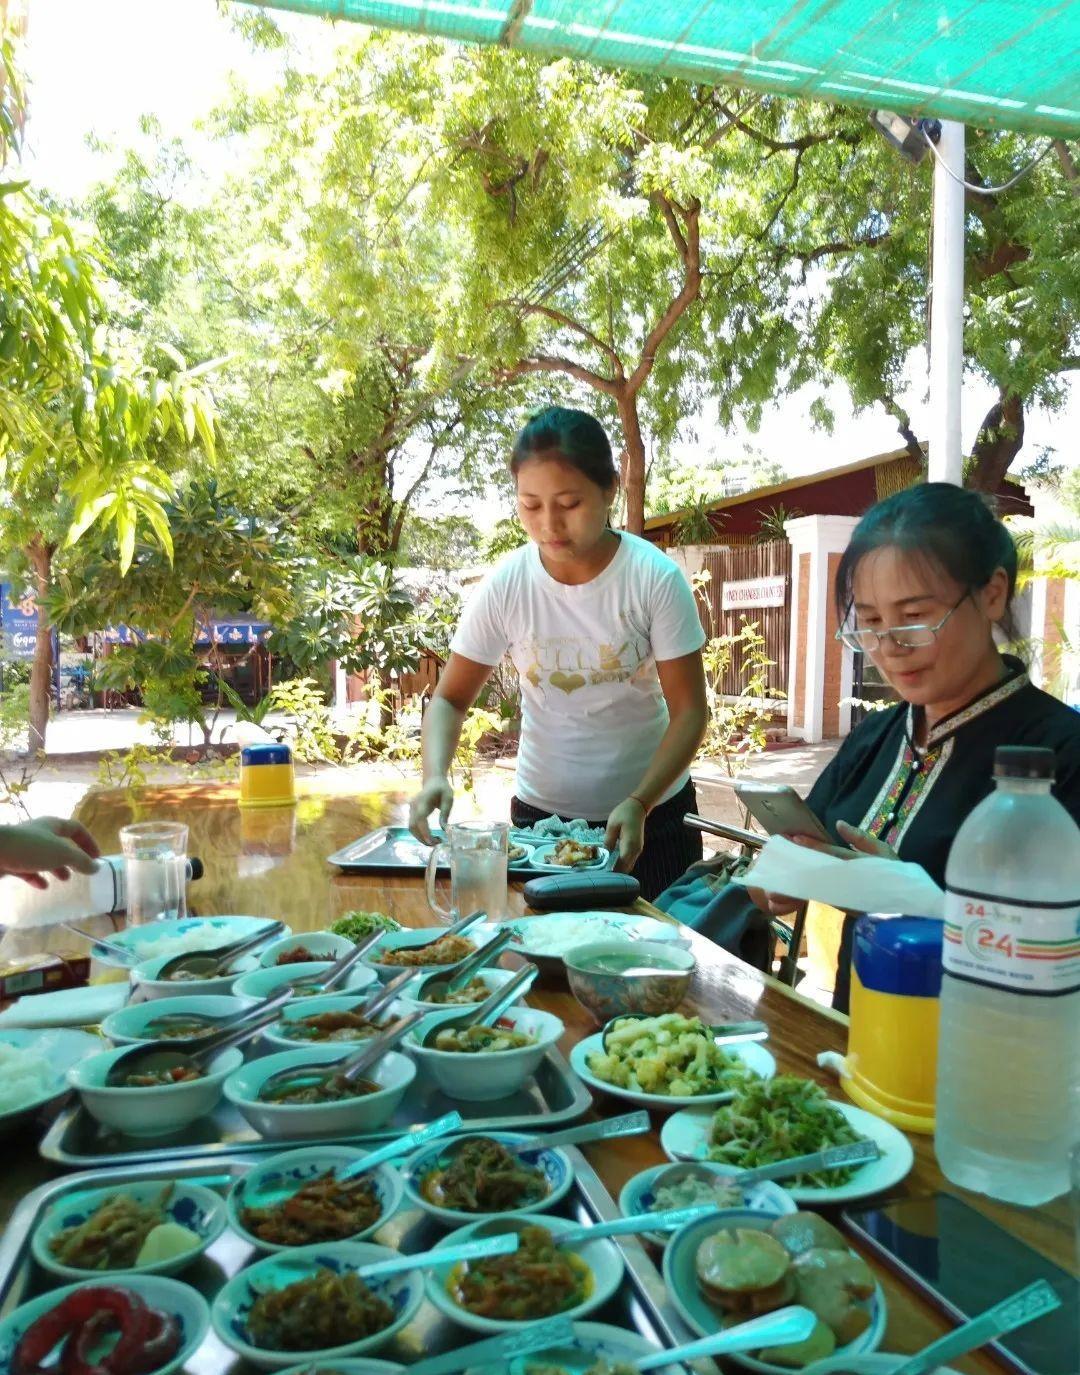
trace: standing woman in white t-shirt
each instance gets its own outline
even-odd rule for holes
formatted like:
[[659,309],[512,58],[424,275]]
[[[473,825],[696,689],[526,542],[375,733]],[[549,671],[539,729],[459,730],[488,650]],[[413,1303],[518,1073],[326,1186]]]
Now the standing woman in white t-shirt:
[[449,772],[466,714],[503,656],[509,652],[521,678],[523,714],[512,822],[520,827],[551,815],[605,826],[607,847],[618,848],[620,870],[634,872],[646,897],[656,896],[701,855],[700,836],[682,826],[682,817],[697,806],[688,768],[704,735],[707,709],[701,652],[705,639],[691,589],[677,564],[645,540],[610,528],[609,517],[619,486],[608,438],[598,420],[581,411],[551,407],[532,418],[515,441],[510,467],[516,481],[518,514],[530,543],[503,559],[469,600],[452,643],[451,654],[425,716],[423,736],[424,785],[410,806],[410,826],[419,839],[431,844],[428,819],[435,810],[445,826],[454,798]]

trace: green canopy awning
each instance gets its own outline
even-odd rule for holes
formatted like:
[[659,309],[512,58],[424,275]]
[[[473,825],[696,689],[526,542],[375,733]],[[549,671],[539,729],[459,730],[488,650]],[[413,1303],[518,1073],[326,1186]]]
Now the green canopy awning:
[[1080,0],[805,0],[517,0],[261,0],[267,6],[481,43],[501,43],[526,51],[575,57],[601,64],[823,100],[953,119],[978,126],[1007,127],[1064,136],[1080,134]]

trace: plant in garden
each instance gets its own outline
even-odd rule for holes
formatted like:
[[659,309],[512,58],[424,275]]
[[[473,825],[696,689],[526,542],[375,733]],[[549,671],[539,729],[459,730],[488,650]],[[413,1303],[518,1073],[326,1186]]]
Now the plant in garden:
[[321,686],[311,678],[290,680],[275,686],[268,695],[272,709],[284,715],[289,732],[295,758],[301,762],[337,763],[340,755],[334,732],[332,714]]
[[40,750],[27,755],[26,744],[30,689],[27,683],[15,683],[7,686],[0,694],[0,809],[28,820],[30,815],[25,802],[25,796],[43,761]]
[[754,537],[755,543],[764,543],[787,539],[786,527],[788,522],[800,517],[804,514],[799,507],[789,508],[778,502],[761,516]]
[[[744,771],[750,759],[765,749],[767,728],[771,717],[768,671],[775,664],[767,655],[765,638],[757,624],[743,618],[739,632],[712,638],[703,649],[708,709],[708,722],[700,753],[704,758],[720,760],[729,778],[735,779]],[[734,697],[723,692],[723,680],[733,664],[737,664],[741,687]]]
[[706,495],[700,495],[681,511],[675,523],[673,532],[675,543],[682,546],[715,543],[719,537],[720,527],[728,520],[724,513],[710,511],[712,500]]

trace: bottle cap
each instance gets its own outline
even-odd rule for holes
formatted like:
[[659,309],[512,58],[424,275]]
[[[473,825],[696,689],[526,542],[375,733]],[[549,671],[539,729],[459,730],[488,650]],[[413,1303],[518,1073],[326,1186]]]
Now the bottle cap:
[[1000,746],[995,751],[994,778],[1045,779],[1054,779],[1056,763],[1055,753],[1052,749],[1040,747]]
[[190,881],[199,880],[203,875],[205,871],[203,861],[198,856],[191,856],[188,861],[190,872]]

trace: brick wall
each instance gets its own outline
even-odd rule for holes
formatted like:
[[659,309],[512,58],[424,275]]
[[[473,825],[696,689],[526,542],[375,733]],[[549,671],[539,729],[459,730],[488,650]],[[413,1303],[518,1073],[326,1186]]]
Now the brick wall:
[[822,729],[824,738],[834,738],[840,735],[840,716],[841,674],[843,654],[843,646],[834,638],[838,625],[835,602],[832,594],[836,572],[842,556],[835,553],[828,556],[828,581],[829,593],[826,608]]

